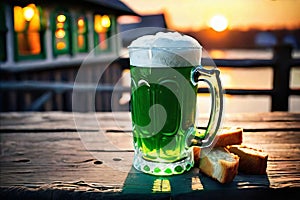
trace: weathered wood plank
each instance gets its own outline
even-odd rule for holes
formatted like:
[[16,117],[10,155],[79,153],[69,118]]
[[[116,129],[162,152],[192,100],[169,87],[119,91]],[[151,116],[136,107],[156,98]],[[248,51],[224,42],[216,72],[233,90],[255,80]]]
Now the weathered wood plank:
[[[117,170],[111,166],[108,166],[105,160],[98,160],[86,151],[77,133],[53,133],[49,134],[45,133],[19,133],[15,134],[11,133],[9,134],[0,134],[1,140],[1,150],[0,163],[1,169],[0,174],[1,186],[8,186],[21,185],[31,187],[38,187],[58,181],[58,182],[67,183],[78,181],[82,181],[90,183],[98,183],[109,188],[121,188],[128,171],[124,171]],[[111,163],[119,164],[120,160],[114,158],[120,158],[120,153],[112,152],[102,153],[102,157],[107,158],[111,158]],[[125,152],[132,158],[134,152]],[[129,166],[127,168],[132,166],[127,162]]]
[[[100,129],[107,129],[123,131],[131,131],[131,120],[130,113],[126,112],[106,113],[68,113],[56,112],[38,113],[32,112],[34,113],[0,113],[0,131],[11,131],[13,132],[17,130],[30,131],[36,130],[51,131],[71,131],[82,130],[97,131]],[[241,127],[248,131],[264,131],[264,129],[274,131],[281,131],[285,130],[296,131],[300,130],[300,113],[292,113],[276,112],[271,115],[270,113],[246,114],[233,114],[227,115],[223,121],[223,126],[234,126]],[[200,115],[198,120],[200,121],[202,126],[206,126],[207,116]]]
[[[33,133],[13,133],[1,134],[3,146],[2,147],[2,152],[9,153],[11,152],[17,155],[22,155],[24,150],[34,148],[40,148],[39,145],[42,144],[46,146],[50,144],[54,146],[49,146],[55,151],[55,142],[64,142],[66,148],[74,149],[74,146],[81,145],[84,150],[84,145],[89,145],[84,142],[89,142],[90,145],[88,149],[98,151],[96,150],[101,150],[101,143],[103,140],[99,132],[78,132],[69,133],[61,132],[52,133],[42,132],[40,133],[37,132]],[[270,154],[269,159],[282,158],[280,159],[288,158],[299,159],[300,155],[300,145],[299,138],[300,132],[244,132],[243,137],[243,143],[248,146],[264,150]],[[133,151],[132,138],[131,133],[125,132],[105,132],[103,135],[110,144],[112,148],[108,149],[111,151]],[[23,147],[19,146],[20,142],[24,145]],[[66,154],[67,149],[61,152]],[[89,141],[84,140],[89,137]]]
[[[105,134],[117,149],[111,151],[105,150],[101,151],[101,145],[97,144],[97,138],[91,138],[91,141],[95,141],[98,148],[91,151],[90,153],[86,151],[84,145],[76,132],[59,132],[57,133],[4,133],[0,134],[1,138],[1,179],[2,186],[22,185],[28,187],[44,187],[45,184],[52,184],[58,181],[62,185],[71,183],[75,181],[83,181],[88,184],[95,183],[112,188],[121,188],[124,183],[127,173],[130,169],[133,155],[132,146],[132,140],[130,135],[122,132],[112,132]],[[259,133],[246,133],[244,136],[245,143],[253,147],[261,147],[269,154],[268,177],[272,183],[271,186],[278,187],[289,183],[298,185],[298,179],[300,175],[300,146],[297,140],[293,140],[292,134],[289,135],[288,143],[279,144],[279,139],[273,143],[268,143],[268,139],[273,138],[271,131],[263,134]],[[244,180],[242,174],[237,180]],[[259,140],[259,144],[251,143]],[[98,136],[93,133],[91,136]],[[53,187],[60,187],[54,184]],[[115,166],[122,166],[120,168]]]
[[[80,191],[89,191],[115,193],[121,194],[129,180],[131,187],[141,187],[141,182],[135,182],[131,167],[133,155],[130,113],[92,113],[86,114],[78,113],[78,121],[83,128],[78,133],[71,113],[55,113],[12,113],[0,114],[0,145],[1,149],[0,160],[0,187],[26,188],[31,190]],[[254,115],[255,114],[232,115],[223,124],[237,124],[243,127],[252,125],[255,127],[243,133],[243,141],[245,145],[261,149],[269,154],[267,172],[265,176],[238,174],[230,185],[225,186],[218,183],[202,174],[197,172],[191,176],[187,174],[175,177],[176,181],[191,181],[190,177],[198,176],[205,191],[224,188],[232,189],[300,187],[300,132],[298,128],[300,115],[291,113],[266,113]],[[287,124],[292,125],[296,130],[289,131]],[[268,129],[268,127],[281,127],[275,130]],[[256,132],[255,128],[259,126],[263,129]],[[166,196],[177,195],[176,191]],[[98,120],[99,124],[94,124],[94,118]],[[178,188],[178,191],[188,190],[185,188]],[[99,131],[99,126],[105,131]],[[153,183],[149,182],[150,188]]]

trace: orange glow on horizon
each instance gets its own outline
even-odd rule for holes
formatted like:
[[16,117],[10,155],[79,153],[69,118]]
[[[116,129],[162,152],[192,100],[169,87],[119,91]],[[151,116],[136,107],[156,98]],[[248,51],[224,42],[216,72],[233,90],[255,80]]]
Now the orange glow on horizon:
[[253,28],[262,29],[289,29],[300,28],[300,14],[299,10],[300,4],[300,0],[279,0],[275,1],[267,0],[269,1],[255,0],[217,0],[213,1],[207,0],[188,0],[184,1],[178,0],[165,0],[167,1],[154,0],[150,1],[146,0],[121,0],[132,9],[139,14],[144,15],[164,13],[168,27],[168,28],[183,31],[187,30],[196,31],[204,28],[208,28],[208,24],[212,16],[216,13],[222,13],[230,23],[227,29],[241,29],[245,30]]

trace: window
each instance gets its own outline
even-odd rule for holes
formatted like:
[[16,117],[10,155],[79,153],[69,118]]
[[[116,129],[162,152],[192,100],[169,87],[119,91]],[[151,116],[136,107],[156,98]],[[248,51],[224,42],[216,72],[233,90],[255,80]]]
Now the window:
[[53,41],[52,39],[53,45],[53,50],[54,56],[57,56],[63,54],[71,54],[71,40],[72,40],[71,36],[70,17],[68,13],[68,12],[60,10],[53,13],[51,18],[52,24],[52,35]]
[[39,58],[44,58],[43,41],[43,33],[44,31],[42,27],[41,20],[42,13],[40,8],[34,4],[30,4],[25,7],[14,6],[14,30],[15,52],[15,60],[19,60]]
[[76,34],[75,39],[76,37],[75,43],[76,51],[79,52],[87,52],[88,50],[88,31],[87,20],[85,16],[83,15],[81,15],[76,18],[76,24],[75,24],[77,28],[76,29]]
[[0,6],[0,42],[1,40],[0,45],[0,61],[5,61],[6,59],[6,36],[7,28],[5,22],[5,18],[4,7],[1,3]]
[[94,39],[95,43],[96,51],[109,51],[111,47],[111,44],[109,44],[109,40],[106,40],[110,37],[111,33],[111,29],[112,25],[111,18],[107,15],[94,14]]

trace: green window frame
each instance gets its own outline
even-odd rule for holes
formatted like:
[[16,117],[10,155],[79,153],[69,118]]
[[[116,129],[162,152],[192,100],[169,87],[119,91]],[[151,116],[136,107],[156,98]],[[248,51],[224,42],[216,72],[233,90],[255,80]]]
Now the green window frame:
[[104,14],[95,13],[93,16],[93,21],[94,41],[95,53],[107,52],[111,52],[112,48],[111,40],[108,40],[112,35],[113,30],[112,32],[114,25],[115,27],[115,20],[113,16]]
[[88,52],[88,21],[86,16],[82,13],[83,14],[78,14],[75,18],[74,27],[76,27],[74,33],[74,41],[73,39],[74,45],[74,51],[77,52]]
[[45,57],[45,46],[44,42],[45,28],[45,18],[41,7],[34,4],[30,4],[24,7],[18,6],[17,5],[13,7],[14,33],[14,60],[17,61],[25,60],[44,59]]
[[51,13],[52,40],[52,44],[53,54],[56,57],[60,55],[67,54],[73,55],[72,54],[72,36],[71,21],[71,17],[69,13],[66,9],[56,9],[55,11]]
[[1,40],[0,45],[0,61],[6,61],[7,57],[6,52],[6,35],[7,29],[6,25],[5,14],[4,6],[1,2],[0,4],[0,42]]

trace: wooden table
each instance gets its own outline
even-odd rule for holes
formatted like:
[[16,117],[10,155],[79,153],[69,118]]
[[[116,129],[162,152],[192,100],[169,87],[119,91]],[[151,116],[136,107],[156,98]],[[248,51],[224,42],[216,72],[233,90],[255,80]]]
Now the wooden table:
[[[216,197],[222,198],[251,199],[268,199],[273,196],[285,198],[300,194],[300,113],[289,113],[283,112],[248,114],[237,114],[227,115],[222,126],[236,126],[244,128],[243,141],[246,145],[263,150],[269,154],[267,175],[248,175],[239,173],[232,183],[223,185],[202,174],[196,167],[184,174],[170,177],[157,177],[140,173],[131,167],[133,154],[130,113],[77,113],[47,112],[45,113],[0,113],[0,146],[1,150],[0,161],[0,184],[1,188],[0,199],[102,199],[140,199],[167,198],[182,199],[195,198],[204,199]],[[161,185],[165,180],[169,185],[172,191],[166,191],[160,186],[154,188],[153,185]],[[205,116],[200,116],[201,120],[205,120]]]

